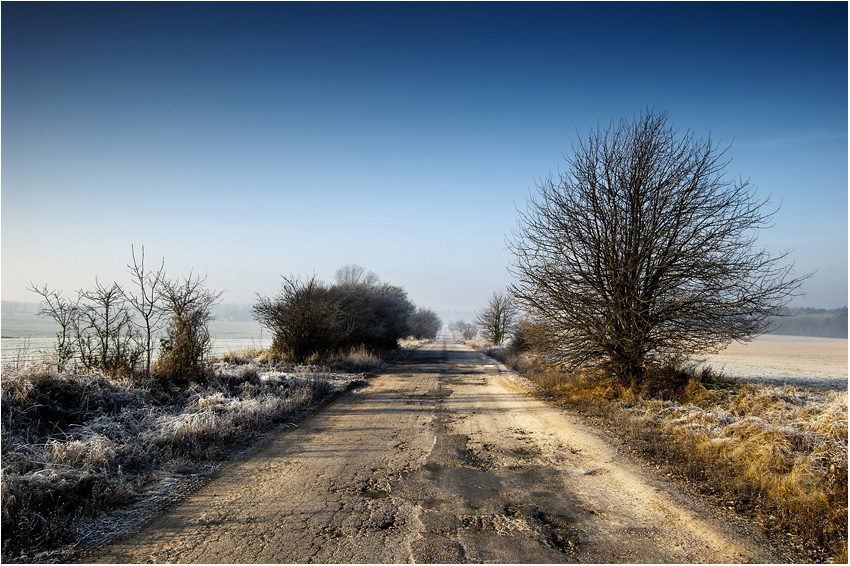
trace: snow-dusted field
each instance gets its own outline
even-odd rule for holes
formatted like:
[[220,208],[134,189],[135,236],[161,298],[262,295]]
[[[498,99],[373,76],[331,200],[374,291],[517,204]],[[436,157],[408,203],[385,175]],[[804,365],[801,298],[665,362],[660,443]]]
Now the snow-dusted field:
[[742,381],[760,381],[780,385],[785,384],[818,388],[847,389],[848,377],[848,339],[838,339],[775,335],[766,335],[747,343],[734,342],[718,354],[706,355],[704,364],[728,377],[737,378]]

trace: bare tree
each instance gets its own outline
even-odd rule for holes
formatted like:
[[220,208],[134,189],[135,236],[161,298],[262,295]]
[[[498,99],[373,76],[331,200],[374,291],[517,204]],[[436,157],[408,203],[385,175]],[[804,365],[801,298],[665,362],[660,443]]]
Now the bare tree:
[[475,325],[461,320],[461,325],[459,329],[464,339],[469,340],[474,339],[477,333],[477,329]]
[[725,179],[725,153],[709,140],[696,140],[689,131],[682,135],[667,124],[667,114],[646,111],[636,120],[598,128],[572,148],[566,171],[537,185],[537,194],[530,196],[526,212],[520,214],[517,230],[508,245],[515,256],[511,270],[517,281],[510,289],[529,313],[546,322],[560,360],[576,365],[606,361],[627,384],[638,385],[650,365],[671,363],[698,352],[715,350],[734,340],[746,340],[767,330],[770,318],[796,294],[804,277],[793,277],[792,265],[780,265],[789,252],[774,255],[756,247],[757,231],[769,227],[774,212],[763,211],[768,201],[756,199],[748,181]]
[[137,294],[130,293],[122,290],[124,297],[141,318],[139,326],[143,333],[145,356],[145,377],[149,377],[151,372],[151,363],[153,351],[153,335],[160,328],[162,319],[162,311],[158,306],[158,300],[160,291],[165,282],[164,257],[156,271],[146,271],[144,246],[141,247],[140,256],[137,260],[134,247],[131,245],[131,250],[133,263],[127,267],[131,273],[133,284],[137,289]]
[[448,326],[450,331],[460,333],[463,338],[469,340],[473,339],[477,333],[477,329],[474,325],[462,320],[458,320],[453,322],[450,322]]
[[511,297],[502,293],[494,292],[486,307],[482,310],[476,313],[476,323],[480,329],[483,336],[489,341],[495,345],[500,345],[505,339],[512,328],[516,320],[517,310]]
[[222,292],[213,292],[205,287],[205,278],[190,275],[182,280],[163,280],[159,298],[169,319],[165,334],[161,341],[161,350],[156,369],[158,375],[178,383],[187,383],[204,377],[207,362],[211,352],[211,340],[207,324],[213,319],[212,308],[219,302]]
[[78,305],[79,298],[75,301],[62,297],[61,291],[50,291],[46,285],[40,289],[30,282],[29,290],[41,296],[44,305],[38,314],[44,318],[51,318],[60,326],[57,335],[56,351],[57,359],[57,369],[61,372],[66,369],[66,364],[74,359],[75,335],[79,313]]
[[99,368],[112,374],[124,371],[132,372],[141,355],[141,349],[131,323],[131,316],[126,304],[123,291],[116,282],[106,287],[96,280],[95,290],[79,291],[78,312],[76,331],[76,341],[82,363],[88,368]]

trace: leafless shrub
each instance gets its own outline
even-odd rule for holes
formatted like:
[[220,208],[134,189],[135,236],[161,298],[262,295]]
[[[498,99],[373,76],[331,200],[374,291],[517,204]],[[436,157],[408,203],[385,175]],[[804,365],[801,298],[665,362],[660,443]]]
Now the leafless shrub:
[[57,341],[55,347],[58,371],[64,371],[69,363],[74,360],[76,334],[75,330],[78,326],[79,312],[78,308],[79,298],[75,301],[62,297],[61,291],[49,290],[45,284],[41,289],[30,283],[29,290],[41,296],[43,307],[39,312],[39,316],[51,319],[58,324],[60,329],[57,335]]
[[356,285],[335,286],[331,291],[340,297],[340,307],[349,324],[349,331],[343,338],[339,346],[349,348],[364,345],[367,349],[388,351],[397,348],[399,339],[407,336],[409,321],[416,308],[409,300],[405,291],[400,287],[375,281],[370,283],[363,282]]
[[138,326],[142,333],[145,357],[144,377],[150,377],[153,352],[153,342],[155,334],[159,329],[162,321],[163,311],[158,302],[161,297],[162,286],[166,283],[164,269],[164,258],[156,271],[148,271],[145,267],[145,257],[144,246],[142,246],[140,256],[137,260],[134,247],[131,247],[132,259],[132,265],[127,266],[131,274],[134,286],[138,289],[135,294],[122,289],[122,293],[128,303],[140,317],[141,321]]
[[337,273],[338,284],[328,285],[317,280],[315,276],[305,279],[292,276],[283,278],[281,289],[277,296],[270,298],[259,296],[253,308],[255,319],[274,334],[271,352],[298,363],[305,362],[319,363],[325,358],[361,345],[370,350],[391,350],[397,347],[399,339],[406,335],[410,316],[414,309],[402,288],[379,282],[374,274],[366,274],[356,266],[347,266]]
[[271,351],[285,356],[297,362],[305,361],[310,355],[331,351],[336,348],[350,331],[350,323],[343,314],[340,304],[340,297],[332,292],[328,286],[317,280],[315,276],[305,280],[293,276],[283,278],[280,291],[277,296],[270,298],[258,296],[258,300],[253,309],[255,319],[273,333]]
[[212,318],[212,308],[220,300],[221,292],[213,292],[204,286],[205,278],[190,276],[181,281],[171,280],[164,281],[160,295],[163,310],[168,313],[168,325],[160,346],[161,354],[154,369],[157,376],[181,385],[204,378],[211,353],[211,341],[207,325]]
[[80,291],[76,332],[76,341],[81,362],[89,370],[98,369],[113,374],[132,374],[143,353],[140,337],[131,323],[131,315],[122,290],[116,282],[106,287],[96,280],[95,289],[87,291]]

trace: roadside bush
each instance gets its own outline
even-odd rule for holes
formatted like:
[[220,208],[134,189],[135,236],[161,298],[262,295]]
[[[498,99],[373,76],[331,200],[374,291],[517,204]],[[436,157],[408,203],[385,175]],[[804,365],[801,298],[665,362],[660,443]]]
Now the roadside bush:
[[153,374],[178,386],[184,386],[190,382],[202,380],[205,376],[211,352],[211,340],[207,324],[212,320],[212,309],[219,299],[222,293],[214,293],[204,287],[204,279],[190,276],[181,282],[175,281],[165,281],[160,296],[163,310],[168,314],[169,320],[165,335],[160,342],[160,357],[153,369]]
[[329,285],[314,278],[302,279],[294,276],[284,277],[280,291],[274,298],[259,297],[253,308],[254,318],[273,333],[273,340],[270,353],[297,363],[327,361],[342,352],[347,352],[362,346],[365,350],[381,352],[397,349],[399,340],[407,335],[410,318],[415,309],[403,288],[380,282],[373,273],[366,273],[356,266],[346,266],[337,273],[337,284]]
[[[64,299],[61,292],[31,284],[29,290],[41,296],[42,306],[38,316],[51,319],[60,327],[56,339],[54,366],[59,371],[76,371],[80,369],[103,372],[113,377],[150,378],[156,338],[159,337],[159,357],[154,368],[157,377],[171,381],[178,387],[203,378],[210,352],[210,339],[207,326],[212,317],[211,310],[222,295],[204,288],[204,278],[190,276],[180,281],[166,279],[162,262],[156,271],[145,270],[144,247],[138,259],[133,248],[133,264],[128,266],[136,291],[130,294],[117,283],[103,285],[96,279],[95,289],[78,291],[76,300]],[[163,321],[167,323],[164,334],[160,333]]]
[[416,339],[434,339],[442,326],[442,322],[436,313],[431,309],[419,307],[411,316],[408,323],[409,327],[408,335]]
[[351,348],[362,345],[368,349],[389,351],[398,347],[398,340],[407,336],[409,319],[414,312],[415,307],[409,300],[405,291],[400,287],[378,282],[339,285],[332,286],[333,292],[340,297],[340,307],[349,325],[348,330],[338,346]]
[[279,294],[273,298],[259,297],[253,308],[254,318],[273,333],[273,339],[270,351],[275,354],[282,355],[296,362],[302,362],[312,355],[336,350],[350,330],[350,323],[343,314],[340,303],[340,296],[314,276],[305,280],[295,277],[284,277]]

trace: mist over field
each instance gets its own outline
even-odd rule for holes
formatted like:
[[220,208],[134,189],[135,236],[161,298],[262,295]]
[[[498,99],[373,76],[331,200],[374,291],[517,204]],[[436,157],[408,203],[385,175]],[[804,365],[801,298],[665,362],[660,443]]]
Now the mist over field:
[[[775,318],[773,324],[778,327],[768,333],[781,335],[838,338],[848,338],[848,307],[836,309],[805,308],[801,309],[789,309],[793,316]],[[2,301],[2,319],[0,329],[4,338],[23,338],[28,336],[42,338],[52,337],[56,325],[50,320],[46,320],[36,315],[42,306],[36,302]],[[215,318],[212,327],[214,337],[252,338],[253,334],[246,336],[235,335],[233,331],[220,330],[216,337],[217,326],[221,327],[221,323],[228,322],[254,323],[258,332],[260,327],[254,319],[251,311],[252,305],[245,303],[229,303],[225,302],[216,306],[213,311]],[[436,311],[445,324],[459,320],[471,322],[475,319],[475,311]],[[249,326],[244,326],[250,334],[254,329]]]

